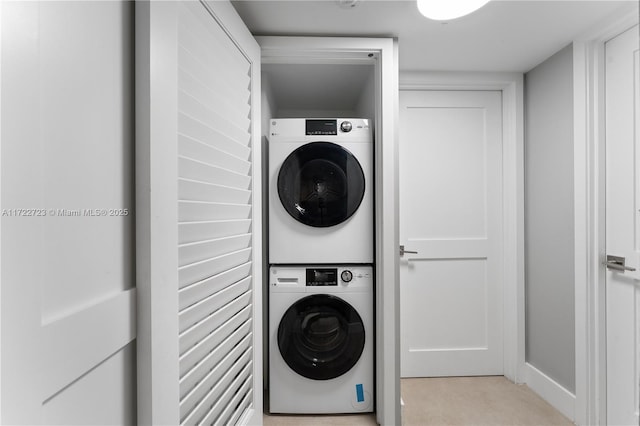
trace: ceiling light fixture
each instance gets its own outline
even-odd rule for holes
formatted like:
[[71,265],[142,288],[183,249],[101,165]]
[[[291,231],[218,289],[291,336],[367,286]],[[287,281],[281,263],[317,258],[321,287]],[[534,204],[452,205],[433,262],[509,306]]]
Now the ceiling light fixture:
[[489,2],[489,0],[417,0],[418,9],[422,15],[433,20],[452,20],[469,14],[477,10]]

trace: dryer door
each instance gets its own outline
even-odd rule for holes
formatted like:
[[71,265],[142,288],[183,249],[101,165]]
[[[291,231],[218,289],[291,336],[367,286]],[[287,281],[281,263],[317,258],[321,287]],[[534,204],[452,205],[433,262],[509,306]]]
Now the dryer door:
[[350,370],[358,361],[363,351],[365,343],[365,331],[363,322],[360,316],[352,306],[340,298],[330,295],[321,294],[304,297],[294,304],[284,313],[279,326],[277,339],[280,352],[284,360],[291,369],[304,377],[317,380],[329,380],[340,376]]
[[365,180],[362,168],[353,154],[341,146],[330,142],[312,142],[298,148],[287,157],[280,169],[277,184],[279,197],[286,211],[295,219],[303,224],[315,227],[330,227],[344,222],[356,212],[363,198],[365,189]]

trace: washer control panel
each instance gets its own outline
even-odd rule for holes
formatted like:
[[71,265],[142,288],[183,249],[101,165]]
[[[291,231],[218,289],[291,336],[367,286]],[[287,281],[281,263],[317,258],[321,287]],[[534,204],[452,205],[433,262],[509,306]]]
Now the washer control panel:
[[337,268],[307,268],[306,271],[306,286],[338,286],[337,277],[338,275]]
[[373,268],[370,266],[354,265],[336,266],[332,265],[304,266],[274,266],[270,267],[270,285],[274,291],[314,292],[335,291],[350,291],[361,289],[373,288]]

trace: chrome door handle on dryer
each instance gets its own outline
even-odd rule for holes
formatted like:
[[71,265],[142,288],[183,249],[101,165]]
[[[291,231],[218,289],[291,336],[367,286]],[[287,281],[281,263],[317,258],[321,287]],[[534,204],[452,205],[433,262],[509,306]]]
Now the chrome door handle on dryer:
[[404,256],[405,253],[410,254],[418,254],[418,252],[416,251],[405,250],[405,246],[404,245],[400,245],[399,248],[399,253],[401,257]]

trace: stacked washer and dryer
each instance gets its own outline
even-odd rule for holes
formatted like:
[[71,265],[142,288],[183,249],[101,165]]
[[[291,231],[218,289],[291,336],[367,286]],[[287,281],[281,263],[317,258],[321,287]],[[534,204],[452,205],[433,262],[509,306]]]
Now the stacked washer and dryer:
[[368,119],[274,119],[270,121],[269,150],[269,412],[277,413],[332,414],[362,412],[371,412],[373,408],[374,365],[374,291],[373,263],[374,253],[373,158],[374,148]]

